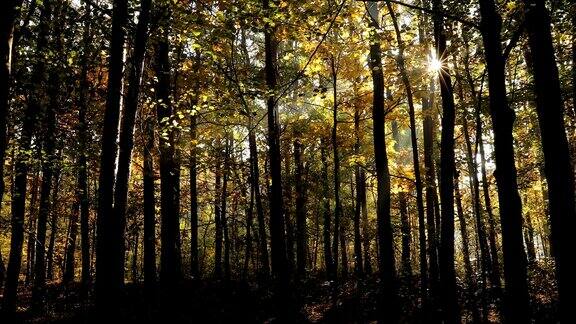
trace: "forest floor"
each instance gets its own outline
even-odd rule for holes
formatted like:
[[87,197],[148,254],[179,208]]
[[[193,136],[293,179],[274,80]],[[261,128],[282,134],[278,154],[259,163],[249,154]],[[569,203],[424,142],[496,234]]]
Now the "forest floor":
[[[168,296],[159,292],[157,297],[152,303],[144,297],[144,290],[141,284],[127,284],[119,312],[113,316],[120,323],[266,323],[275,322],[276,314],[287,306],[276,303],[271,285],[239,281],[213,281],[187,281],[180,284],[177,289]],[[293,299],[297,301],[296,318],[290,322],[313,323],[364,323],[377,322],[377,310],[378,282],[374,276],[367,279],[350,278],[339,283],[336,295],[333,284],[318,278],[311,278],[305,281],[291,286]],[[53,284],[48,286],[47,303],[46,310],[41,314],[33,314],[23,305],[30,305],[30,290],[21,291],[18,322],[29,323],[96,323],[98,318],[91,298],[82,298],[79,284],[66,286]],[[555,323],[555,294],[549,272],[538,268],[531,271],[532,314],[535,323]],[[425,313],[420,310],[416,277],[402,282],[400,290],[401,323],[430,323],[435,315],[434,311]],[[463,322],[472,322],[472,310],[480,308],[480,302],[471,301],[470,293],[460,289]],[[488,307],[489,311],[485,319],[489,323],[499,323],[497,308],[492,303]],[[489,300],[494,300],[494,296],[489,296]],[[162,303],[168,299],[170,303]]]

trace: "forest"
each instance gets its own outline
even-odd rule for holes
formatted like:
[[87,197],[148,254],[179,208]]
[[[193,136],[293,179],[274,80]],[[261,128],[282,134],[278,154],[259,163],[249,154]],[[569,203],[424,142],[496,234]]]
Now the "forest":
[[0,0],[0,323],[316,323],[570,323],[574,320],[576,268],[565,254],[576,248],[570,229],[576,229],[576,3],[568,0]]

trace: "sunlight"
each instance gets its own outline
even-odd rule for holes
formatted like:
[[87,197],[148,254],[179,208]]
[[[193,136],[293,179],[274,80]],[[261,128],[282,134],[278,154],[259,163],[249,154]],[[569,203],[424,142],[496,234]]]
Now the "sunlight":
[[431,50],[431,52],[428,59],[428,71],[431,73],[436,73],[440,71],[442,69],[443,65],[442,61],[437,58],[434,50]]

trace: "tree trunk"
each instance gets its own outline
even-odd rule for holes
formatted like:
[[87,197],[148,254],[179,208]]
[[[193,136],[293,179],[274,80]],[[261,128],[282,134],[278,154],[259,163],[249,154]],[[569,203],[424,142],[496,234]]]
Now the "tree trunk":
[[[4,169],[5,155],[8,142],[7,135],[7,120],[9,108],[9,102],[11,79],[12,55],[13,47],[14,25],[20,14],[20,8],[22,4],[23,0],[8,0],[1,3],[0,8],[0,201],[2,201],[5,189],[4,176]],[[0,259],[1,276],[4,277],[4,263]],[[0,284],[4,281],[0,279]]]
[[27,250],[26,271],[25,284],[28,285],[33,281],[34,272],[36,231],[37,217],[37,204],[39,191],[40,177],[40,172],[36,170],[33,180],[32,185],[33,189],[30,195],[30,204],[28,210],[29,219],[27,226]]
[[[357,162],[354,170],[356,202],[354,214],[354,265],[355,263],[354,271],[356,276],[364,276],[364,270],[362,250],[362,239],[360,230],[361,226],[362,204],[362,193],[365,197],[365,192],[362,191],[362,177],[361,179],[362,166]],[[358,158],[360,155],[361,142],[360,123],[360,111],[358,105],[354,105],[354,128],[355,140],[354,153]],[[367,236],[367,233],[363,234]]]
[[[485,281],[489,274],[492,281],[496,281],[493,276],[494,273],[486,234],[486,227],[482,217],[482,207],[480,201],[479,181],[477,175],[477,165],[474,160],[471,140],[468,127],[468,123],[466,113],[466,109],[462,107],[464,111],[462,115],[462,125],[464,136],[466,151],[466,161],[469,177],[469,185],[472,190],[471,195],[472,199],[478,237],[481,259],[481,281],[484,287]],[[458,90],[460,100],[464,101],[464,96],[462,86],[462,80],[459,73],[456,71],[456,78],[459,85]]]
[[509,106],[507,101],[505,75],[505,63],[501,47],[501,20],[493,0],[480,1],[482,33],[487,66],[490,97],[490,111],[493,125],[496,166],[495,176],[497,181],[502,229],[502,237],[504,256],[504,274],[506,285],[504,300],[504,320],[511,323],[529,323],[529,300],[527,282],[526,256],[522,240],[522,207],[518,191],[513,142],[513,134],[514,112]]
[[97,274],[95,291],[97,307],[103,310],[108,310],[117,308],[124,281],[123,274],[123,267],[124,241],[122,235],[123,231],[122,224],[113,214],[114,174],[116,167],[117,148],[116,141],[118,133],[118,127],[122,93],[123,69],[123,55],[126,32],[126,27],[128,20],[128,0],[115,0],[113,4],[111,41],[110,45],[108,66],[108,91],[104,116],[104,125],[101,142],[100,169],[98,189],[97,237],[96,248],[96,270]]
[[54,190],[52,190],[52,193],[50,228],[51,229],[50,234],[49,244],[47,252],[47,280],[53,281],[54,277],[54,250],[56,237],[58,230],[58,223],[59,209],[58,211],[59,199],[58,201],[61,178],[61,173],[62,169],[60,165],[55,168],[54,181]]
[[[36,127],[36,120],[41,112],[40,98],[36,98],[42,92],[45,85],[46,55],[45,50],[47,45],[49,29],[49,23],[51,19],[51,1],[43,1],[41,8],[39,31],[36,47],[37,60],[34,66],[31,79],[35,81],[32,85],[31,95],[23,117],[21,135],[18,141],[18,149],[15,158],[15,168],[14,185],[11,208],[12,215],[11,222],[11,231],[10,252],[4,288],[2,311],[10,317],[16,312],[16,305],[18,282],[21,267],[22,249],[24,237],[24,229],[27,183],[27,177],[29,168],[27,153],[30,149],[32,137]],[[8,16],[11,11],[7,10]]]
[[162,135],[159,139],[160,151],[159,163],[161,183],[161,252],[160,279],[170,290],[181,278],[180,256],[179,241],[179,169],[176,156],[176,130],[170,127],[174,111],[171,96],[171,69],[169,55],[170,49],[169,41],[171,10],[168,6],[163,6],[158,9],[160,32],[156,45],[156,74],[158,81],[156,85],[157,115]]
[[322,180],[323,212],[323,239],[324,261],[328,278],[334,280],[336,276],[336,270],[334,265],[334,261],[332,257],[331,243],[331,220],[329,192],[328,167],[326,147],[326,144],[323,138],[321,138],[321,150],[322,172]]
[[221,199],[221,212],[220,221],[223,234],[224,248],[224,277],[228,282],[231,278],[230,261],[230,240],[228,227],[227,212],[228,188],[228,182],[230,170],[230,152],[232,145],[232,141],[229,133],[227,133],[225,140],[224,165],[223,174],[222,188]]
[[[59,86],[61,82],[60,71],[53,65],[49,77],[47,87],[48,103],[43,110],[42,131],[42,144],[43,150],[42,163],[42,178],[37,230],[36,247],[35,273],[32,294],[32,308],[38,311],[42,310],[44,306],[46,278],[46,237],[48,218],[51,212],[52,207],[50,203],[55,165],[56,158],[55,154],[56,146],[56,127],[57,119],[56,112],[59,107],[60,101],[60,95]],[[50,59],[62,54],[63,44],[62,36],[56,36],[50,53],[52,53]],[[58,5],[52,19],[62,19],[65,12],[62,6]],[[63,20],[55,25],[54,31],[55,35],[62,35]]]
[[[380,313],[383,319],[394,321],[397,317],[396,282],[396,273],[390,210],[390,179],[385,138],[385,113],[384,90],[384,81],[382,67],[380,42],[377,33],[374,33],[371,40],[369,60],[373,83],[373,104],[372,108],[373,130],[375,163],[377,178],[377,223],[379,262],[379,269],[382,291],[380,298]],[[379,14],[376,2],[369,2],[367,7],[370,21],[370,28],[379,29]]]
[[156,211],[154,176],[154,171],[152,151],[154,150],[154,122],[152,117],[148,117],[144,124],[145,134],[145,143],[143,152],[144,158],[143,184],[144,214],[144,286],[147,297],[152,297],[157,278],[156,267]]
[[470,286],[474,284],[472,276],[473,270],[471,265],[470,258],[469,245],[470,247],[468,232],[465,218],[462,205],[462,199],[459,187],[459,177],[456,173],[454,177],[455,185],[454,183],[455,191],[456,205],[457,209],[458,221],[460,225],[460,230],[462,238],[462,248],[464,264],[465,273],[467,284]]
[[[280,129],[277,102],[277,100],[274,94],[270,94],[267,99],[268,134],[271,188],[270,203],[270,221],[272,264],[272,270],[274,275],[279,281],[281,286],[287,285],[289,277],[287,270],[286,249],[286,243],[284,237],[284,227],[282,197],[281,162],[280,145]],[[265,65],[266,87],[272,92],[276,90],[277,84],[277,42],[275,34],[275,27],[266,22],[264,27],[265,31]],[[267,16],[271,16],[271,1],[275,9],[277,6],[276,0],[263,0],[263,8]],[[288,287],[281,287],[282,290]]]
[[[456,170],[454,156],[454,136],[455,114],[453,91],[451,79],[446,67],[439,70],[439,79],[442,98],[442,123],[440,165],[440,197],[442,202],[441,211],[441,236],[439,261],[442,309],[444,313],[444,319],[449,323],[460,323],[460,318],[458,306],[455,268],[454,260],[454,174]],[[443,62],[447,58],[446,51],[446,37],[443,24],[443,19],[440,13],[443,9],[441,0],[433,0],[434,18],[434,33],[436,54],[437,58]]]
[[367,203],[366,194],[366,178],[365,171],[361,169],[360,174],[360,191],[361,189],[360,198],[361,198],[360,203],[362,206],[362,229],[364,252],[363,259],[364,257],[364,270],[367,275],[372,273],[372,264],[370,252],[371,239],[370,226],[368,219]]
[[294,205],[292,191],[292,185],[293,181],[291,171],[291,157],[289,152],[289,148],[286,148],[287,153],[284,159],[285,171],[284,179],[285,179],[283,190],[284,198],[283,204],[286,236],[286,249],[288,266],[288,270],[291,275],[294,271],[295,267],[295,250],[294,248],[295,244],[294,223],[293,210],[292,206]]
[[[222,195],[221,190],[222,182],[221,180],[220,161],[218,161],[215,170],[214,202],[215,232],[215,249],[214,274],[217,279],[222,279],[222,245],[223,233],[221,213],[221,202]],[[221,149],[220,144],[218,148],[219,152],[216,154],[221,155]]]
[[195,112],[191,117],[190,122],[190,136],[191,140],[190,159],[190,168],[189,166],[190,174],[190,215],[191,233],[190,250],[191,262],[190,266],[191,276],[194,280],[199,279],[200,275],[199,268],[198,245],[198,201],[197,178],[198,150],[197,145],[198,141],[197,128],[197,116]]
[[330,59],[330,63],[333,91],[333,124],[331,136],[331,142],[333,151],[334,169],[334,197],[335,201],[334,218],[334,232],[332,244],[332,254],[334,259],[334,263],[337,277],[339,253],[338,249],[340,233],[340,220],[342,212],[342,205],[340,199],[340,159],[338,149],[337,133],[338,125],[338,112],[337,89],[337,69],[335,59],[332,55]]
[[530,212],[526,212],[524,220],[524,239],[526,247],[527,254],[527,258],[528,262],[533,264],[536,260],[536,251],[534,239],[534,229],[532,223],[531,214]]
[[303,145],[300,138],[296,138],[293,145],[294,149],[295,177],[296,203],[296,221],[297,243],[297,274],[298,278],[303,279],[306,277],[306,269],[308,257],[307,229],[306,210],[306,187],[304,183],[304,168],[302,159]]
[[428,243],[429,271],[429,280],[431,295],[435,297],[438,295],[439,283],[438,254],[437,227],[436,229],[435,215],[437,207],[437,193],[435,175],[434,145],[435,137],[434,122],[432,116],[433,114],[434,86],[431,82],[430,93],[430,97],[423,100],[422,107],[423,105],[424,119],[423,125],[424,133],[424,161],[426,172],[426,193],[425,197],[426,201],[426,220]]
[[[119,228],[120,233],[116,234],[123,238],[126,225],[126,213],[128,193],[128,185],[130,177],[130,169],[133,146],[134,142],[133,137],[135,120],[138,109],[139,97],[144,58],[148,39],[148,26],[150,18],[151,0],[142,0],[141,5],[136,32],[134,36],[134,48],[131,60],[130,68],[127,72],[127,79],[128,87],[122,110],[122,118],[120,124],[120,129],[118,149],[118,163],[114,191],[113,213]],[[122,267],[121,271],[124,278],[124,251],[122,251]]]
[[398,196],[400,213],[401,223],[402,247],[401,259],[402,265],[402,273],[406,278],[410,278],[412,274],[411,259],[410,247],[411,239],[411,230],[409,220],[408,208],[407,203],[407,192],[400,192]]
[[260,187],[259,174],[260,172],[259,167],[258,154],[254,129],[250,121],[249,138],[250,161],[251,167],[250,171],[251,185],[254,191],[256,206],[258,225],[259,246],[260,256],[260,275],[265,278],[268,277],[270,270],[268,248],[267,241],[266,226],[264,216],[264,211]]
[[528,35],[528,42],[532,56],[532,67],[536,100],[536,108],[540,127],[545,166],[545,171],[548,187],[548,194],[551,227],[552,249],[556,262],[556,267],[560,304],[560,318],[566,318],[576,304],[569,301],[575,283],[574,274],[576,270],[574,263],[569,261],[571,259],[568,245],[571,240],[571,228],[575,226],[576,216],[576,210],[574,174],[564,123],[564,106],[553,44],[550,15],[543,0],[524,0],[525,16]]
[[412,86],[410,81],[408,72],[405,65],[404,51],[405,47],[398,24],[397,18],[390,1],[387,1],[387,6],[390,13],[394,27],[399,50],[397,58],[397,64],[400,71],[407,98],[409,110],[410,125],[412,152],[416,190],[416,198],[418,215],[420,252],[419,253],[420,272],[421,296],[425,299],[428,283],[428,267],[426,255],[425,215],[424,210],[422,182],[420,171],[420,167],[417,136],[416,130],[415,111],[413,100]]
[[139,235],[139,226],[136,222],[134,225],[135,227],[133,237],[133,244],[132,259],[131,270],[132,282],[135,284],[139,283],[138,282],[138,268],[137,263],[138,257]]
[[69,283],[73,282],[74,278],[75,270],[75,259],[76,243],[78,228],[79,206],[78,202],[74,202],[74,204],[72,208],[69,226],[65,256],[65,265],[63,277],[63,283]]
[[[460,225],[460,230],[462,238],[462,248],[466,280],[468,287],[467,300],[472,305],[473,323],[481,323],[479,312],[475,304],[476,283],[473,275],[473,271],[470,260],[469,239],[466,221],[462,205],[462,199],[459,187],[459,174],[455,172],[454,179],[455,197],[456,201],[458,221]],[[487,313],[486,308],[484,313]]]
[[85,1],[86,18],[84,24],[83,36],[84,52],[81,59],[82,63],[78,104],[79,114],[78,140],[79,144],[77,187],[77,198],[80,203],[81,246],[82,274],[82,279],[83,295],[87,295],[91,279],[90,245],[89,230],[89,216],[90,216],[88,192],[87,151],[89,137],[86,116],[88,104],[89,90],[88,69],[91,46],[91,8],[89,2]]

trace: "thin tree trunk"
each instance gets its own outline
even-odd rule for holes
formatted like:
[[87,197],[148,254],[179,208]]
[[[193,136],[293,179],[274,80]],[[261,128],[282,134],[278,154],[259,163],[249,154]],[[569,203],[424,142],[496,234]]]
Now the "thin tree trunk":
[[91,280],[91,274],[89,226],[89,216],[90,216],[88,192],[87,152],[88,142],[88,126],[86,116],[89,98],[88,92],[89,88],[88,71],[89,58],[91,47],[91,8],[89,3],[85,0],[85,18],[83,36],[84,52],[81,59],[82,65],[80,79],[80,91],[78,103],[79,111],[79,120],[78,135],[79,149],[78,162],[77,191],[76,195],[80,203],[81,246],[82,276],[82,281],[83,293],[86,297]]
[[332,245],[332,253],[334,260],[335,269],[337,276],[339,254],[338,250],[339,248],[340,226],[340,220],[342,212],[342,206],[340,198],[340,159],[338,149],[337,133],[338,127],[338,109],[337,86],[337,74],[336,59],[332,56],[330,59],[330,63],[333,91],[333,124],[331,136],[331,142],[333,151],[334,169],[334,197],[335,201],[334,218],[334,231]]
[[534,263],[536,260],[536,251],[534,237],[534,229],[532,223],[531,213],[526,211],[524,221],[524,236],[527,254],[527,259],[529,263]]
[[59,192],[61,180],[61,172],[62,170],[60,164],[55,168],[54,181],[54,190],[52,190],[51,206],[50,233],[49,243],[46,260],[47,260],[47,280],[53,281],[54,276],[54,250],[57,232],[58,232],[59,200]]
[[[362,239],[360,230],[361,226],[362,204],[362,193],[364,196],[366,192],[362,192],[362,183],[361,173],[362,171],[360,163],[356,163],[354,171],[356,202],[354,214],[354,265],[355,263],[354,271],[356,276],[364,276],[364,270],[362,250]],[[354,105],[354,128],[355,140],[354,153],[358,158],[360,155],[361,140],[360,135],[360,113],[358,105]]]
[[[458,308],[456,278],[454,260],[454,174],[456,170],[454,152],[454,136],[455,114],[453,91],[451,79],[446,67],[439,70],[439,79],[442,98],[442,123],[440,165],[440,197],[442,202],[441,211],[441,230],[440,253],[440,277],[442,308],[445,320],[449,323],[460,323],[460,317]],[[433,0],[434,18],[434,32],[436,55],[438,59],[442,61],[446,59],[446,36],[444,31],[443,20],[439,13],[442,9],[442,0]]]
[[[475,301],[476,282],[473,276],[473,271],[470,260],[469,239],[466,221],[462,205],[462,199],[459,187],[459,174],[455,173],[454,178],[454,185],[458,219],[460,226],[460,230],[462,238],[462,248],[466,280],[468,287],[467,299],[471,305],[473,318],[473,323],[481,323],[480,315],[476,306]],[[484,313],[487,313],[486,308]]]
[[[45,301],[46,269],[46,237],[48,218],[51,212],[51,196],[54,172],[56,143],[56,127],[57,119],[56,112],[59,106],[60,100],[60,92],[58,87],[61,82],[60,72],[57,68],[53,66],[49,74],[47,89],[48,103],[43,110],[42,131],[42,144],[43,148],[42,165],[42,178],[36,242],[36,254],[34,283],[32,293],[32,309],[39,311],[43,309]],[[51,53],[51,59],[58,55],[62,54],[63,44],[62,36],[57,36],[54,40]],[[53,15],[53,19],[62,19],[66,13],[63,6],[58,5],[56,8],[56,14]],[[64,21],[56,24],[54,30],[55,35],[61,35]]]
[[405,47],[398,24],[397,18],[390,1],[387,1],[387,6],[390,13],[394,27],[399,50],[397,58],[397,64],[400,71],[408,102],[410,123],[412,152],[416,190],[416,198],[418,215],[419,233],[419,241],[420,249],[419,255],[420,273],[421,295],[423,299],[425,298],[428,284],[428,267],[426,254],[425,214],[424,210],[422,182],[420,168],[417,135],[416,131],[415,110],[413,100],[412,86],[409,77],[405,64],[404,52]]
[[[221,212],[221,202],[222,194],[221,192],[222,180],[220,168],[220,162],[218,161],[215,170],[214,202],[215,232],[215,249],[214,274],[217,279],[222,279],[222,242],[223,234]],[[221,146],[217,148],[221,151]],[[222,153],[219,151],[218,156]]]
[[306,215],[306,187],[304,183],[304,168],[302,159],[303,145],[300,138],[296,138],[293,144],[294,148],[295,178],[296,202],[296,221],[297,243],[297,275],[299,279],[304,279],[306,276],[306,272],[308,256],[307,222]]
[[78,202],[74,202],[71,213],[69,228],[69,235],[67,238],[67,242],[65,256],[65,268],[63,276],[63,282],[68,283],[73,282],[74,278],[75,270],[75,260],[76,242],[78,229],[78,225],[79,209],[80,207]]
[[191,116],[190,123],[190,136],[191,140],[190,159],[190,168],[189,166],[190,174],[190,215],[191,233],[190,250],[191,262],[190,266],[191,276],[194,280],[199,279],[200,275],[199,268],[198,245],[198,201],[197,178],[198,169],[197,167],[198,155],[197,140],[198,142],[197,127],[197,115],[195,114]]
[[284,158],[285,172],[285,180],[283,189],[284,199],[283,204],[286,236],[286,250],[289,274],[292,274],[296,268],[295,261],[295,248],[294,250],[295,242],[293,209],[292,206],[294,205],[291,185],[293,182],[291,171],[291,167],[289,149],[287,149],[288,153]]
[[137,261],[138,257],[139,235],[139,226],[138,224],[134,224],[135,228],[134,233],[133,243],[132,262],[131,268],[132,282],[137,284],[138,280],[138,270]]
[[324,139],[322,137],[320,147],[321,145],[322,176],[322,185],[323,207],[323,243],[324,261],[328,278],[332,280],[336,278],[336,270],[334,266],[334,261],[332,257],[331,244],[330,245],[331,237],[331,220],[329,192],[328,167],[326,147]]
[[372,264],[370,252],[371,239],[370,226],[368,219],[367,203],[366,194],[366,176],[364,170],[360,170],[360,191],[361,189],[360,198],[361,198],[360,203],[362,207],[362,229],[364,252],[363,259],[364,257],[364,270],[367,275],[372,274]]
[[30,196],[30,204],[28,210],[29,219],[28,222],[27,235],[28,233],[27,242],[27,250],[26,271],[25,284],[28,285],[33,281],[34,272],[35,252],[35,248],[37,216],[37,204],[39,191],[39,187],[40,180],[39,171],[36,171],[33,180],[32,184],[33,190]]
[[255,197],[257,215],[258,225],[259,246],[260,256],[260,266],[259,271],[261,276],[265,278],[269,276],[270,270],[268,248],[267,241],[266,226],[264,216],[264,210],[260,188],[259,174],[260,172],[259,167],[258,154],[256,142],[255,133],[253,129],[252,122],[250,122],[249,137],[249,142],[250,160],[251,168],[250,173],[251,181],[251,185],[254,191]]
[[154,121],[149,116],[144,125],[145,130],[144,161],[143,183],[144,215],[144,286],[147,297],[152,297],[157,278],[156,267],[156,223],[154,173],[153,159],[152,152],[154,149]]
[[224,248],[224,275],[226,280],[229,281],[231,277],[230,262],[230,241],[227,216],[228,184],[229,175],[230,171],[230,153],[232,142],[230,135],[227,132],[225,140],[224,165],[223,174],[222,188],[221,199],[221,212],[220,221],[223,234]]
[[410,247],[411,239],[411,230],[409,220],[408,208],[407,203],[407,192],[400,192],[398,196],[400,213],[401,223],[402,247],[401,259],[402,267],[402,273],[406,278],[410,278],[412,274],[411,259]]
[[[396,273],[390,210],[390,178],[385,138],[385,113],[384,90],[384,80],[382,68],[381,51],[378,34],[374,33],[371,40],[369,60],[373,83],[373,104],[372,108],[373,130],[375,163],[377,178],[377,223],[379,262],[379,270],[382,289],[379,306],[382,319],[384,319],[384,313],[387,320],[395,321],[397,318]],[[371,27],[378,29],[380,18],[377,3],[370,1],[367,6]]]

